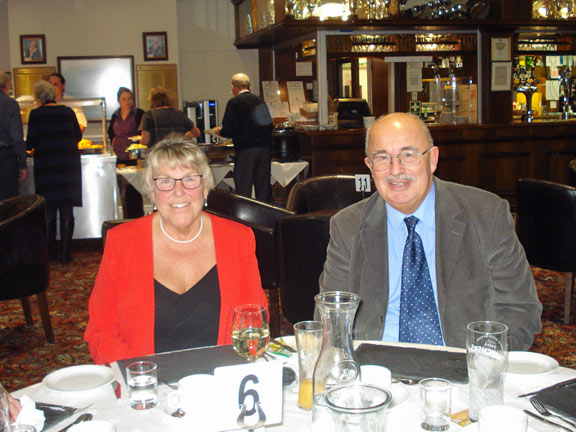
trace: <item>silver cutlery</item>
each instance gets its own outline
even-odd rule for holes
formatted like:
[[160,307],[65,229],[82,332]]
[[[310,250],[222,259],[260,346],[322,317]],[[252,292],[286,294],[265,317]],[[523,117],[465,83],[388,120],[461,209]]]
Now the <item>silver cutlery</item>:
[[555,414],[551,412],[538,400],[534,398],[531,398],[530,401],[533,407],[542,415],[546,417],[551,416],[559,419],[569,424],[573,427],[576,427],[576,423],[573,422],[557,414]]
[[296,353],[297,352],[295,349],[288,345],[274,338],[270,338],[271,342],[272,342],[280,346],[288,351],[292,353]]
[[160,384],[162,384],[174,390],[178,390],[178,384],[176,383],[160,382]]
[[534,413],[530,411],[525,409],[524,412],[530,416],[543,422],[569,432],[574,432],[573,430],[567,427],[565,427],[557,423],[551,421]]
[[406,385],[413,385],[417,384],[422,380],[415,378],[407,378],[397,377],[393,377],[392,379],[392,383],[402,383]]
[[76,420],[69,425],[62,429],[57,432],[64,432],[71,428],[72,426],[82,422],[92,420],[93,416],[93,414],[89,413],[85,413],[81,415],[80,415]]
[[547,390],[567,386],[576,383],[576,378],[575,378],[557,383],[551,386],[547,387],[534,391],[530,392],[517,396],[517,397],[521,398],[535,395]]

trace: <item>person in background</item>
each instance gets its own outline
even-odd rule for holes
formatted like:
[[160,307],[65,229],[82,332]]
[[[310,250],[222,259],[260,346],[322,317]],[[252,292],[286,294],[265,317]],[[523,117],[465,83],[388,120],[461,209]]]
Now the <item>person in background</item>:
[[330,238],[324,270],[320,278],[320,291],[350,291],[358,293],[362,299],[355,321],[354,337],[358,339],[409,342],[465,347],[467,324],[474,321],[494,320],[508,324],[510,350],[527,350],[532,345],[534,334],[541,332],[540,316],[542,308],[524,251],[515,233],[508,202],[491,193],[478,189],[441,180],[433,176],[439,159],[439,149],[434,144],[428,128],[418,117],[404,113],[395,113],[380,118],[367,130],[365,163],[371,171],[378,193],[341,211],[331,219]]
[[39,107],[30,112],[26,142],[29,150],[34,150],[34,177],[36,193],[43,196],[46,202],[49,226],[49,238],[51,259],[55,260],[58,256],[58,251],[56,247],[56,219],[59,212],[60,224],[60,262],[67,265],[71,258],[71,246],[74,229],[73,207],[82,207],[81,157],[78,148],[78,142],[83,138],[75,114],[71,108],[56,103],[56,89],[46,81],[39,81],[33,85],[33,94]]
[[19,181],[23,181],[27,176],[26,153],[26,149],[23,138],[23,129],[19,106],[17,102],[9,96],[11,85],[10,75],[0,70],[0,201],[14,196],[18,195]]
[[215,133],[223,137],[232,138],[235,150],[234,173],[235,193],[248,197],[252,197],[252,187],[254,187],[255,197],[258,201],[268,202],[271,197],[271,154],[273,125],[270,113],[264,100],[250,92],[250,78],[245,74],[239,73],[232,76],[231,90],[234,97],[228,101],[224,115],[221,128],[215,128]]
[[171,107],[169,97],[166,90],[161,87],[156,87],[151,90],[148,97],[149,105],[151,109],[144,114],[140,128],[142,131],[142,144],[152,148],[155,143],[161,140],[168,135],[174,132],[182,134],[189,138],[195,138],[200,136],[201,132],[187,116],[182,112]]
[[[133,143],[130,138],[140,134],[139,128],[144,112],[143,110],[134,106],[133,94],[131,90],[125,87],[120,87],[117,93],[117,99],[120,106],[113,114],[108,129],[108,134],[113,146],[117,159],[117,165],[133,166],[137,165],[137,160],[131,159],[129,153],[125,150]],[[123,211],[123,216],[126,220],[140,217],[144,215],[142,196],[121,174],[117,176]]]
[[[63,75],[59,73],[55,72],[49,76],[48,82],[54,86],[57,93],[56,102],[60,102],[66,105],[66,101],[72,101],[75,99],[65,95],[65,85],[66,81]],[[75,114],[82,133],[84,133],[88,123],[84,113],[81,107],[71,107]]]
[[42,58],[42,53],[40,49],[38,48],[37,43],[35,39],[31,39],[29,43],[29,47],[25,50],[25,58],[29,60],[41,60]]
[[84,337],[95,362],[101,364],[121,359],[202,346],[230,344],[234,308],[243,304],[258,304],[267,308],[267,298],[262,288],[255,252],[255,239],[252,230],[244,225],[203,212],[203,208],[209,191],[213,186],[213,179],[205,153],[188,139],[174,133],[156,144],[148,154],[144,177],[145,189],[158,209],[156,213],[122,224],[108,231],[103,256],[89,303],[89,320]]

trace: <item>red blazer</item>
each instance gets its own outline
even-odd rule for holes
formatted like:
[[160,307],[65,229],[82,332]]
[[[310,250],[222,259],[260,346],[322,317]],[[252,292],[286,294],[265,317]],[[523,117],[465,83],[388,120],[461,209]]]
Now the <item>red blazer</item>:
[[[121,359],[154,354],[154,325],[155,313],[152,226],[152,215],[120,225],[108,232],[103,256],[89,304],[89,322],[84,336],[95,363],[101,364]],[[219,327],[217,345],[230,344],[234,307],[243,304],[260,304],[267,308],[267,298],[262,288],[255,253],[255,238],[250,228],[229,220],[204,213],[212,222],[221,299]]]

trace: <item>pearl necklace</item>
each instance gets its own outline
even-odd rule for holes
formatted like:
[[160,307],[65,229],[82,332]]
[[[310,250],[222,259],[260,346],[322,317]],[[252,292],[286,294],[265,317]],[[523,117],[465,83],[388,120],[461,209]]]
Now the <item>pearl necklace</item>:
[[167,238],[176,243],[183,244],[185,244],[190,243],[194,241],[199,237],[202,232],[203,228],[203,217],[201,213],[200,220],[200,226],[199,230],[196,235],[192,238],[187,240],[178,240],[170,236],[166,231],[164,227],[162,218],[159,214],[160,227],[162,232]]

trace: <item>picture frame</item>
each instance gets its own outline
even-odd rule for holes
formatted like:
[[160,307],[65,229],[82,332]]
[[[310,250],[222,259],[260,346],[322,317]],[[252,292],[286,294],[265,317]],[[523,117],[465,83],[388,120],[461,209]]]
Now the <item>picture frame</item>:
[[511,91],[512,77],[512,62],[492,62],[491,69],[491,91]]
[[143,34],[143,39],[144,61],[157,61],[168,60],[167,32],[147,32]]
[[20,44],[21,64],[46,64],[46,46],[45,35],[41,34],[37,34],[35,35],[20,35]]
[[511,61],[511,45],[509,37],[492,37],[491,40],[491,61]]

